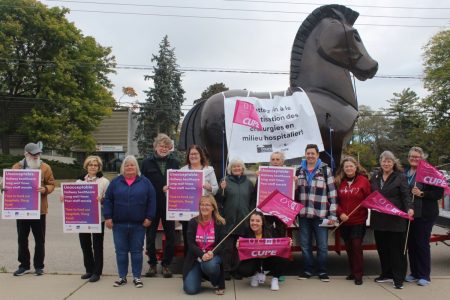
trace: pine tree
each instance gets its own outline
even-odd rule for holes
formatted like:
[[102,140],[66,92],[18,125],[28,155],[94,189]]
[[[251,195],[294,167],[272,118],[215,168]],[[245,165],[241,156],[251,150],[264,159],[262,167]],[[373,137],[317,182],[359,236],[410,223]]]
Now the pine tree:
[[180,119],[182,116],[181,106],[184,100],[184,90],[181,84],[181,77],[182,73],[177,66],[174,48],[171,48],[167,35],[166,35],[160,44],[158,55],[153,55],[151,61],[155,63],[153,70],[153,75],[146,75],[144,80],[153,80],[153,86],[145,92],[147,96],[146,100],[137,116],[138,124],[136,132],[135,139],[138,143],[138,147],[140,154],[144,156],[149,154],[153,147],[153,139],[159,133],[165,133],[171,137],[176,137]]

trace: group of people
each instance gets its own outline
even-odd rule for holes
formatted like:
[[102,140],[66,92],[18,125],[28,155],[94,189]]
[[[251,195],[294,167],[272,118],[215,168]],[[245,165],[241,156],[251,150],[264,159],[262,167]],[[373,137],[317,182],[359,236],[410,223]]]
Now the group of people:
[[[299,240],[302,251],[303,270],[297,279],[307,279],[317,275],[321,281],[330,282],[327,270],[328,230],[340,222],[340,232],[346,246],[350,272],[347,278],[360,286],[363,282],[363,242],[368,218],[373,229],[382,272],[375,282],[392,282],[395,288],[402,289],[404,280],[424,286],[430,284],[430,250],[428,241],[438,213],[438,203],[444,189],[415,182],[417,163],[426,156],[420,147],[412,147],[408,156],[409,167],[404,171],[392,152],[386,150],[379,156],[380,169],[370,176],[353,157],[344,157],[334,177],[331,169],[320,159],[317,144],[306,145],[304,159],[295,174],[295,200],[304,205],[298,216]],[[224,295],[226,279],[250,277],[250,285],[255,287],[264,282],[267,271],[272,275],[271,290],[277,290],[287,261],[278,257],[257,258],[239,261],[237,250],[239,237],[261,238],[286,237],[286,225],[272,216],[265,216],[256,210],[256,187],[246,175],[244,162],[238,159],[231,160],[228,165],[228,174],[219,183],[203,149],[193,144],[186,153],[186,165],[180,169],[204,170],[203,195],[199,201],[198,216],[182,223],[185,254],[183,269],[183,290],[190,295],[200,292],[202,280],[211,281],[217,295]],[[88,156],[83,164],[86,171],[77,181],[98,183],[98,200],[102,205],[102,233],[80,233],[79,237],[86,272],[80,278],[97,282],[102,274],[104,227],[112,229],[119,277],[113,284],[118,287],[126,284],[130,256],[134,286],[143,287],[141,279],[144,241],[149,267],[144,276],[155,277],[158,271],[155,244],[156,234],[161,220],[165,239],[161,268],[162,277],[172,278],[170,267],[175,251],[175,222],[166,219],[166,191],[171,188],[167,183],[167,170],[180,168],[180,162],[171,155],[172,141],[166,134],[159,134],[154,141],[154,152],[139,165],[134,156],[127,156],[122,163],[120,174],[110,182],[102,174],[102,160],[97,156]],[[36,276],[44,274],[45,236],[47,197],[55,188],[55,181],[50,167],[39,159],[41,150],[37,144],[30,143],[25,146],[25,158],[13,166],[13,169],[41,169],[42,181],[38,188],[41,195],[41,218],[37,220],[17,220],[19,268],[12,275],[19,276],[30,272],[30,253],[28,247],[28,237],[31,229],[35,239],[34,267]],[[394,205],[415,219],[411,223],[407,242],[406,235],[408,221],[400,217],[372,211],[369,217],[367,209],[359,205],[372,191],[378,191]],[[270,166],[284,166],[283,152],[273,152],[270,158]],[[405,242],[408,243],[410,274],[406,276],[407,258],[403,252]],[[317,267],[314,266],[313,239],[317,250]]]

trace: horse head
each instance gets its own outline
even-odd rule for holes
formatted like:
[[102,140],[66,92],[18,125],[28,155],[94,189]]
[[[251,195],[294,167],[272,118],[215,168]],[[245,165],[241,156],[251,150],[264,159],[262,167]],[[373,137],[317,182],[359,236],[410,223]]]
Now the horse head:
[[306,90],[312,88],[320,88],[336,95],[357,109],[357,104],[350,78],[349,72],[353,73],[359,80],[365,80],[373,77],[378,69],[378,63],[370,57],[357,30],[352,27],[359,14],[345,6],[337,5],[326,5],[316,9],[307,17],[298,30],[293,46],[291,56],[291,70],[290,83],[291,87],[301,87]]
[[[358,115],[358,107],[350,75],[351,71],[359,80],[365,80],[374,76],[378,68],[377,62],[370,57],[365,49],[360,37],[353,25],[359,14],[345,6],[337,5],[325,5],[314,10],[304,21],[297,32],[294,42],[291,55],[290,92],[294,91],[297,87],[301,87],[308,96],[315,112],[326,151],[322,152],[321,157],[325,162],[335,162],[339,163],[342,150],[352,135],[352,131]],[[183,122],[180,138],[179,149],[184,150],[194,143],[205,147],[209,153],[218,177],[223,173],[225,159],[227,150],[225,140],[224,127],[224,98],[238,96],[246,97],[250,93],[245,90],[231,90],[221,94],[217,94],[205,101],[200,102],[188,113]],[[276,93],[251,93],[250,96],[267,99]],[[303,149],[299,149],[299,156],[303,155]],[[282,97],[284,91],[277,93]]]

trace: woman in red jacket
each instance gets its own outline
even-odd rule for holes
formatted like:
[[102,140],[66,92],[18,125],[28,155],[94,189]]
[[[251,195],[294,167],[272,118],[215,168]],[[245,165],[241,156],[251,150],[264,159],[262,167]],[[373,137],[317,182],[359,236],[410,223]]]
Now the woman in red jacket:
[[342,223],[340,229],[341,235],[345,242],[351,273],[346,279],[354,281],[357,286],[363,283],[362,279],[363,273],[363,256],[362,243],[365,233],[366,227],[367,209],[358,205],[371,193],[370,183],[367,177],[366,172],[353,157],[347,157],[343,159],[336,177],[336,183],[338,198],[338,206],[337,213]]

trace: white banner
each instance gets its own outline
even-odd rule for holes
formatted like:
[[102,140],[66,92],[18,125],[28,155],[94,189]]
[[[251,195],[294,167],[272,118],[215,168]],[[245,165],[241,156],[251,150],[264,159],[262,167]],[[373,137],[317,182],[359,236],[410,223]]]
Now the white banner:
[[[233,97],[224,99],[224,104],[226,131],[228,150],[230,159],[240,157],[245,163],[268,162],[270,153],[276,151],[280,151],[284,152],[286,159],[301,157],[307,144],[317,144],[320,152],[324,150],[323,144],[316,116],[314,110],[308,97],[305,92],[296,92],[290,96],[276,96],[272,99],[263,99],[252,97]],[[249,127],[237,124],[233,124],[233,116],[236,100],[251,102],[255,107],[263,126],[263,132]]]

